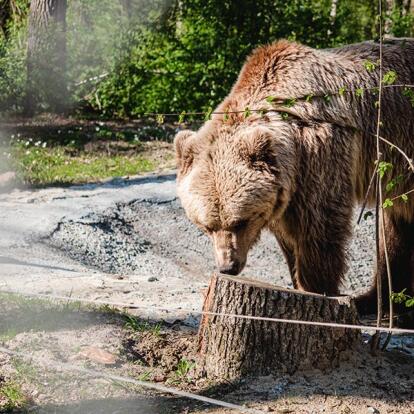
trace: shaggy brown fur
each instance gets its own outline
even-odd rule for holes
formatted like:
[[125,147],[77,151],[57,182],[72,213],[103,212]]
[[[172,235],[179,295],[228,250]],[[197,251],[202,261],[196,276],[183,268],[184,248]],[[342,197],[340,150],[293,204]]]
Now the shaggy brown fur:
[[[377,62],[379,55],[379,44],[367,42],[336,49],[316,50],[295,43],[281,41],[255,50],[248,59],[228,97],[219,106],[216,112],[228,112],[228,117],[218,113],[196,133],[184,131],[177,135],[175,141],[178,164],[178,192],[188,217],[212,237],[218,265],[222,272],[236,274],[242,270],[249,250],[264,228],[270,229],[276,237],[286,257],[295,287],[308,291],[336,295],[346,268],[345,248],[351,234],[353,206],[363,199],[375,166],[376,153],[375,134],[378,96],[366,90],[362,98],[353,93],[334,94],[329,101],[321,97],[337,92],[344,86],[348,92],[378,86],[378,68],[370,72],[363,66],[366,60]],[[407,288],[408,294],[414,290],[414,195],[406,203],[397,200],[392,208],[386,209],[387,235],[395,292]],[[405,150],[414,159],[414,110],[401,88],[385,88],[383,95],[381,135]],[[399,75],[397,83],[414,84],[414,39],[395,40],[384,43],[384,73],[392,69]],[[414,189],[414,174],[409,172],[401,154],[387,146],[381,145],[384,160],[392,163],[394,167],[384,184],[393,177],[404,176],[392,195]],[[311,93],[316,96],[312,101],[299,100],[288,110],[291,114],[287,120],[278,111],[271,111],[273,104],[266,101],[267,96],[291,98],[304,97]],[[375,305],[375,287],[360,300],[360,308],[364,311]],[[247,107],[253,109],[261,108],[269,110],[264,116],[254,113],[246,118],[231,111],[242,111]],[[385,266],[381,258],[381,277],[385,277]],[[375,201],[373,191],[369,202]]]

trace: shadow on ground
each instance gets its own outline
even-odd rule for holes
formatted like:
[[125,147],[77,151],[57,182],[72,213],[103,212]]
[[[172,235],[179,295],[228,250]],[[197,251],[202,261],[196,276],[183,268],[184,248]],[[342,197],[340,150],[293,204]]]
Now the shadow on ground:
[[190,409],[192,413],[195,410],[202,412],[212,407],[204,403],[191,401],[187,400],[189,399],[159,396],[150,398],[141,397],[127,398],[111,398],[91,400],[84,401],[77,403],[65,405],[47,405],[40,407],[35,407],[29,411],[39,414],[114,414],[157,414],[188,413]]
[[[404,414],[414,407],[414,358],[407,352],[414,347],[414,338],[402,335],[394,336],[394,348],[376,357],[370,355],[368,344],[362,344],[338,367],[329,371],[314,370],[290,375],[280,373],[221,384],[193,377],[191,368],[181,374],[177,368],[183,360],[190,363],[197,358],[195,351],[196,332],[178,325],[163,325],[128,316],[108,307],[92,308],[83,308],[78,304],[59,304],[23,298],[15,295],[1,295],[0,300],[0,336],[4,346],[26,353],[77,364],[86,363],[73,358],[84,345],[96,345],[118,355],[118,363],[109,367],[93,364],[89,366],[96,370],[122,376],[163,383],[195,393],[241,405],[266,406],[301,413],[327,406],[335,412],[335,404],[346,404],[364,411],[338,411],[343,412],[366,412],[367,404],[386,410],[391,407]],[[114,413],[160,414],[198,412],[210,410],[211,406],[196,401],[164,395],[156,395],[134,385],[109,382],[103,379],[79,377],[79,373],[56,371],[51,367],[39,367],[32,363],[36,368],[31,378],[19,377],[25,384],[26,389],[42,384],[43,400],[34,399],[34,405],[29,412],[44,413],[83,413],[87,414]],[[221,414],[227,411],[213,411]]]

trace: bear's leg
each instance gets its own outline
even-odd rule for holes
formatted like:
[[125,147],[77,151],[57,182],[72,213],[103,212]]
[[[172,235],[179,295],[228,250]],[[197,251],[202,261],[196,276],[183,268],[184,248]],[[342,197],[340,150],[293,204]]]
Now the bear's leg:
[[334,243],[320,242],[313,240],[306,243],[302,242],[295,252],[296,259],[295,270],[296,268],[295,277],[299,289],[306,291],[334,296],[339,295],[339,288],[343,276],[345,272],[346,265],[344,244],[338,243]]
[[296,261],[293,248],[291,248],[287,242],[279,235],[275,233],[275,236],[282,251],[286,260],[292,280],[295,289],[298,289],[297,280],[296,282],[295,273],[295,261]]
[[[413,295],[414,291],[414,223],[410,223],[400,218],[385,214],[385,230],[386,242],[392,277],[392,292],[401,292],[404,288],[407,294]],[[389,291],[384,249],[382,238],[380,236],[380,250],[378,270],[376,274],[374,283],[370,290],[364,294],[356,298],[356,304],[361,315],[375,313],[377,309],[377,277],[381,277],[382,285],[382,291],[383,307],[386,311],[389,306]],[[407,310],[399,306],[393,305],[397,312],[403,312]]]

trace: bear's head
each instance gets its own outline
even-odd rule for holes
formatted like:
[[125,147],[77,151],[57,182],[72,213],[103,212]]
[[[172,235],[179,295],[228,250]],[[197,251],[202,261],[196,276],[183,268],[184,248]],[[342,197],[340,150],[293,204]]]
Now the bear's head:
[[294,153],[292,141],[264,126],[248,126],[235,129],[223,127],[213,132],[206,132],[207,128],[203,128],[198,132],[182,131],[177,134],[174,141],[177,160],[178,176],[177,192],[187,215],[192,222],[211,237],[214,247],[216,262],[220,272],[233,275],[240,273],[245,265],[248,251],[258,239],[262,230],[280,217],[288,203],[292,185],[292,157]]

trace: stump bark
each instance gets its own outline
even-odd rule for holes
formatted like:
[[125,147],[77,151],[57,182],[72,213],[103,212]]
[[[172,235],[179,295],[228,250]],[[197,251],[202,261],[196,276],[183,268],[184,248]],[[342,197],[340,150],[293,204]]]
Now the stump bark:
[[[322,327],[246,319],[222,316],[203,315],[198,336],[199,366],[201,373],[209,378],[232,380],[249,375],[264,375],[283,372],[292,373],[300,369],[316,368],[327,369],[335,367],[358,343],[360,331],[341,328]],[[275,318],[357,324],[358,316],[354,301],[349,297],[331,297],[278,287],[257,281],[241,278],[222,275],[213,275],[205,299],[203,310],[207,312],[248,315]]]

